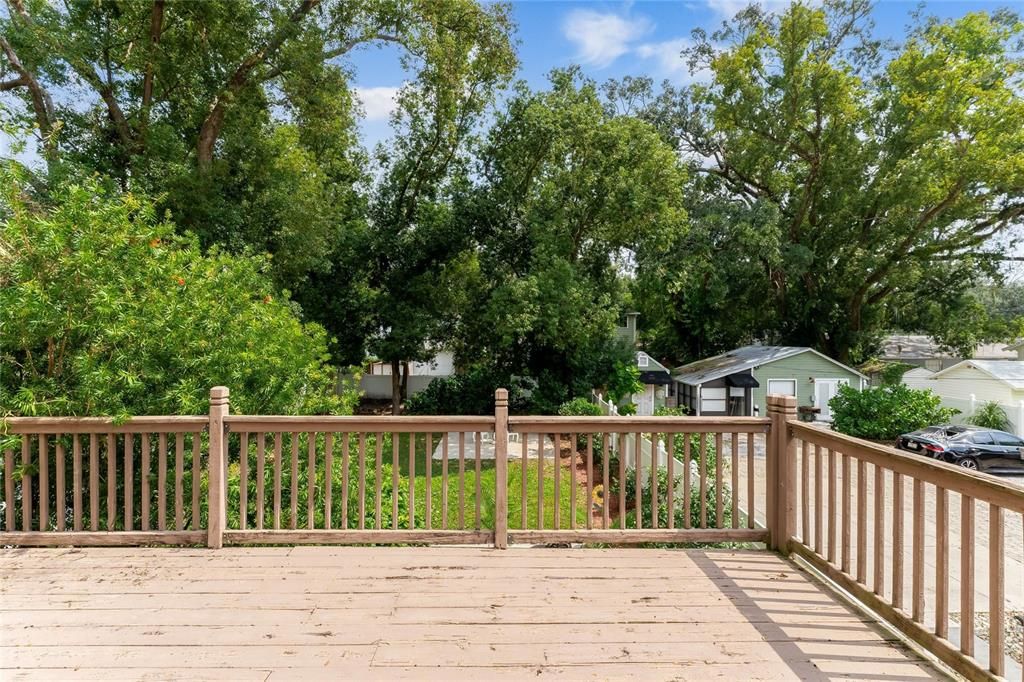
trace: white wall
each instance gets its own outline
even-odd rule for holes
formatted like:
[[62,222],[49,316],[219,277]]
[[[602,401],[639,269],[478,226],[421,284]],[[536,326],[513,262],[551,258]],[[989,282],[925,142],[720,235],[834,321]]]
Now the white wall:
[[[430,362],[414,362],[410,364],[410,376],[449,376],[454,374],[454,358],[451,352],[439,352]],[[379,376],[391,376],[391,363],[373,363],[372,374]]]
[[[392,395],[391,380],[391,375],[362,375],[359,388],[364,397],[372,399],[390,399]],[[433,376],[410,375],[408,379],[408,396],[413,395],[426,389],[430,382],[437,377]]]
[[985,403],[993,401],[998,403],[1010,420],[1013,432],[1024,437],[1024,402],[1020,398],[1020,392],[1014,392],[1006,385],[973,368],[966,367],[937,379],[915,370],[905,373],[902,382],[910,388],[931,390],[939,396],[943,406],[960,410],[960,414],[953,418],[953,423],[965,423],[970,416]]

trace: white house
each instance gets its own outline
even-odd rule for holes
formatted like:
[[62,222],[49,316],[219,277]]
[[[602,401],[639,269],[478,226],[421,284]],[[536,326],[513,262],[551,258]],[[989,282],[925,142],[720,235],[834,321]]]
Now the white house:
[[922,369],[915,369],[903,375],[903,383],[911,388],[930,389],[942,399],[943,405],[961,410],[958,421],[965,421],[982,405],[989,402],[997,402],[1009,418],[1017,435],[1024,435],[1024,360],[971,360],[964,361],[932,374]]
[[[425,389],[435,378],[451,376],[454,372],[454,355],[447,351],[439,351],[429,362],[412,362],[409,367],[408,390],[408,396],[413,395]],[[391,364],[387,362],[377,362],[369,363],[368,371],[360,377],[360,389],[365,398],[376,399],[390,399],[392,394],[391,379]]]

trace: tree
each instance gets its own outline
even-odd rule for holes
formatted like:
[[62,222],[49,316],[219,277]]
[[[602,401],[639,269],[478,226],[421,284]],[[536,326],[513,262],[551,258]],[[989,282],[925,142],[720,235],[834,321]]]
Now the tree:
[[645,112],[693,163],[693,170],[705,178],[708,193],[754,212],[773,211],[778,218],[763,225],[764,249],[745,271],[764,287],[754,299],[745,285],[727,297],[737,307],[765,311],[765,323],[753,326],[752,334],[790,343],[812,345],[844,361],[865,355],[880,331],[893,323],[893,312],[918,302],[953,297],[993,273],[1000,254],[985,247],[989,239],[1019,223],[1024,210],[1024,102],[1019,86],[1024,61],[1017,46],[1024,37],[1024,25],[1011,12],[971,13],[953,21],[919,20],[904,44],[886,61],[882,44],[871,37],[866,0],[829,0],[819,8],[796,2],[777,17],[751,7],[711,37],[697,31],[697,44],[685,54],[695,69],[708,68],[710,83],[681,90],[668,89]]
[[476,172],[480,182],[456,201],[456,210],[478,241],[476,276],[468,284],[474,304],[457,320],[455,352],[466,364],[489,363],[497,373],[531,377],[537,384],[532,394],[536,409],[553,412],[559,404],[609,380],[616,364],[631,355],[614,341],[613,329],[626,297],[626,279],[632,269],[644,267],[651,253],[663,247],[685,229],[682,189],[686,177],[674,153],[651,126],[634,118],[611,115],[604,110],[595,85],[571,70],[552,73],[550,90],[535,93],[520,83],[486,137]]
[[[217,243],[236,253],[249,249],[272,254],[272,274],[277,286],[291,290],[310,316],[339,330],[345,323],[320,315],[317,306],[345,270],[365,226],[367,169],[356,126],[360,108],[350,85],[352,67],[344,60],[357,49],[380,45],[397,46],[402,66],[416,83],[427,73],[455,88],[468,49],[493,50],[508,38],[493,31],[494,23],[507,12],[500,4],[481,7],[472,0],[305,0],[238,2],[147,0],[53,3],[43,0],[7,0],[9,12],[0,21],[0,94],[11,124],[32,124],[49,170],[41,185],[97,173],[115,179],[122,188],[157,198],[157,210],[169,210],[182,232],[194,231],[205,249]],[[363,359],[344,328],[334,349],[339,359]]]
[[392,412],[398,415],[406,389],[410,361],[429,361],[444,339],[449,320],[456,312],[462,271],[469,261],[470,236],[453,221],[449,200],[453,187],[467,184],[468,140],[483,111],[512,74],[517,63],[509,39],[510,23],[505,8],[498,6],[477,15],[478,25],[467,31],[475,37],[470,42],[463,33],[438,31],[438,49],[445,53],[435,61],[428,60],[417,81],[402,89],[393,121],[399,132],[389,147],[378,152],[384,174],[375,191],[371,205],[366,254],[371,326],[368,346],[372,353],[390,363],[392,371]]
[[243,413],[339,413],[351,411],[356,395],[351,388],[335,396],[336,373],[328,363],[325,331],[317,325],[300,323],[292,304],[272,288],[266,257],[231,256],[216,248],[203,256],[194,237],[175,235],[172,224],[158,221],[152,202],[137,195],[112,193],[95,181],[53,190],[53,205],[34,203],[19,191],[24,178],[5,170],[2,175],[4,194],[0,202],[0,308],[5,312],[0,334],[0,404],[5,413],[25,415],[87,415],[192,414],[205,412],[209,388],[217,384],[231,387],[233,409]]

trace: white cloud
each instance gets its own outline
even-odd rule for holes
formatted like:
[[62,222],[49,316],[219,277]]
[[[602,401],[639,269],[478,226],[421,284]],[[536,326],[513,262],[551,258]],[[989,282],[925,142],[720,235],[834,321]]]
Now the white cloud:
[[365,113],[365,119],[369,121],[380,120],[388,120],[397,105],[396,98],[400,88],[388,86],[380,86],[376,87],[355,87],[355,94],[362,103]]
[[[727,19],[731,19],[738,13],[752,4],[758,4],[765,10],[772,13],[779,13],[785,10],[791,4],[789,0],[704,0],[705,4],[718,15]],[[821,0],[810,0],[812,5],[821,4]]]
[[601,68],[609,65],[619,57],[630,51],[632,44],[653,29],[652,23],[645,18],[632,19],[614,14],[597,12],[592,10],[578,9],[569,13],[563,23],[563,35],[577,47],[577,57],[582,63]]
[[682,51],[692,46],[693,42],[686,38],[677,38],[653,43],[644,43],[636,47],[634,52],[637,57],[655,62],[652,69],[658,76],[679,83],[690,83],[707,81],[710,77],[710,72],[705,68],[691,74],[688,60],[681,55]]

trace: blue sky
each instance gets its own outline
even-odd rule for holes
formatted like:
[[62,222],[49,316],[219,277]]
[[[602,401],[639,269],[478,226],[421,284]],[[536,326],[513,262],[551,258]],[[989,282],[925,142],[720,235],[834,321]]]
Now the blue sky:
[[[527,80],[533,87],[544,87],[547,72],[556,68],[578,63],[589,76],[599,81],[630,75],[647,75],[659,81],[666,78],[680,84],[693,79],[679,53],[689,43],[692,30],[699,27],[711,31],[746,5],[745,0],[667,0],[630,2],[543,0],[513,2],[513,14],[518,27],[520,66],[518,77]],[[387,137],[389,130],[387,119],[393,93],[402,84],[404,76],[394,49],[388,47],[363,50],[351,58],[367,116],[362,125],[368,147]],[[873,14],[877,36],[899,40],[904,36],[912,14],[918,6],[917,0],[884,0],[876,5]],[[956,1],[924,2],[925,13],[943,17],[957,17],[971,11],[995,9],[1014,5],[1024,10],[1024,0],[1012,2]],[[769,9],[779,9],[787,4],[782,0],[766,0]]]

